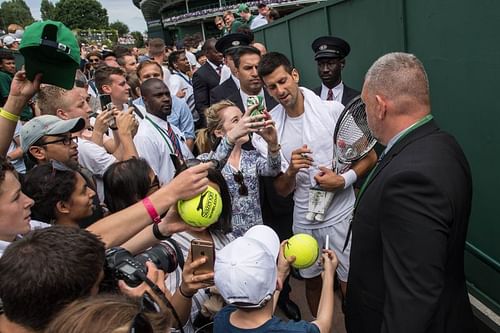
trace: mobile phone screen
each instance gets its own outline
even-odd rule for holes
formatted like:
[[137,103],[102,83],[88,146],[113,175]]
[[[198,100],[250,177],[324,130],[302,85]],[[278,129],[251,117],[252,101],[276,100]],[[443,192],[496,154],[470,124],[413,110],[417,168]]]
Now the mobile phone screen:
[[107,107],[107,105],[111,103],[111,96],[108,94],[102,94],[98,96],[100,97],[99,98],[101,106],[101,110],[105,110]]

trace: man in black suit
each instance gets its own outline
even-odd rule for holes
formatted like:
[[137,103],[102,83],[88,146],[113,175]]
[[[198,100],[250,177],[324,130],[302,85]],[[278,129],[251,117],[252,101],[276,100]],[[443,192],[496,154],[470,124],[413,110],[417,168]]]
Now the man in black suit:
[[363,88],[362,97],[365,103],[369,126],[376,138],[386,147],[377,165],[360,192],[352,223],[352,240],[346,304],[346,323],[348,333],[382,332],[429,333],[449,333],[474,332],[472,314],[466,288],[464,270],[464,247],[471,206],[472,186],[471,175],[468,163],[460,147],[453,137],[440,130],[432,118],[427,77],[422,64],[414,55],[403,53],[390,53],[377,60],[368,71]]
[[312,48],[315,53],[315,59],[317,63],[318,74],[322,82],[321,86],[312,90],[324,100],[333,100],[339,102],[345,106],[349,101],[360,94],[360,92],[345,85],[342,81],[341,73],[346,64],[345,57],[350,53],[350,45],[343,39],[336,37],[324,36],[316,39],[312,44]]
[[210,90],[219,85],[223,57],[222,54],[215,49],[216,39],[210,38],[203,44],[202,51],[207,55],[207,62],[203,65],[194,73],[192,81],[194,93],[195,107],[200,117],[201,124],[205,124],[204,115],[204,110],[210,106]]
[[[222,72],[220,85],[212,89],[210,93],[210,104],[214,104],[224,99],[233,94],[238,93],[240,85],[239,80],[236,76],[236,70],[233,59],[233,53],[240,47],[249,45],[251,41],[248,35],[240,33],[232,33],[220,38],[215,45],[216,49],[224,55],[224,59],[225,65]],[[227,79],[223,80],[225,76]]]
[[264,99],[266,110],[272,110],[278,103],[274,98],[269,95],[267,91],[263,89],[263,83],[258,74],[257,69],[261,56],[259,50],[251,46],[242,46],[235,50],[232,57],[236,71],[235,74],[240,83],[240,89],[225,97],[235,103],[243,113],[247,108],[247,100],[249,96],[261,95]]

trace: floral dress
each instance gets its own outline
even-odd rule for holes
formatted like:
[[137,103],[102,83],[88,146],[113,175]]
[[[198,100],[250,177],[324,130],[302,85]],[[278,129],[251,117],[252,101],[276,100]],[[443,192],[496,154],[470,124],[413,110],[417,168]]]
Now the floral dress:
[[[263,157],[255,150],[241,150],[239,165],[239,170],[228,163],[227,162],[234,146],[229,144],[225,138],[218,147],[213,157],[219,161],[223,167],[221,171],[225,179],[228,186],[232,201],[232,216],[233,236],[240,237],[251,227],[258,224],[263,224],[262,214],[260,205],[259,182],[259,176],[277,176],[281,169],[281,157],[279,153],[275,154],[267,154],[267,159]],[[198,157],[201,159],[207,158],[209,154],[203,154]],[[243,191],[245,186],[247,191]]]

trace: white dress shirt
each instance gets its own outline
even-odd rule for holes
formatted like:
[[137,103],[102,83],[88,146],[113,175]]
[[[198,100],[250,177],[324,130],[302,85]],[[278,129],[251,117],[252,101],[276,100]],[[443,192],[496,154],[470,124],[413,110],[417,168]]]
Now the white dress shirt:
[[[344,86],[342,80],[339,84],[332,89],[333,95],[333,101],[336,101],[342,104],[342,100],[344,88]],[[322,88],[320,96],[322,100],[327,100],[327,99],[329,88],[327,87],[322,83]]]
[[[145,159],[149,164],[158,177],[161,184],[169,183],[176,171],[170,155],[174,153],[173,148],[173,144],[166,134],[167,130],[168,122],[151,114],[147,114],[145,119],[141,121],[136,135],[134,141],[136,148],[140,157]],[[185,138],[180,130],[176,127],[172,125],[171,126],[177,138],[184,158],[187,159],[195,157],[185,143]],[[162,136],[161,130],[164,131]]]

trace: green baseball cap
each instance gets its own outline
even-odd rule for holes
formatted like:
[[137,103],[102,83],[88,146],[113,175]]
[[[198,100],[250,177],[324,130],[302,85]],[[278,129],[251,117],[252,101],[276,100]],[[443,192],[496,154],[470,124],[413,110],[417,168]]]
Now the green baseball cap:
[[25,60],[25,67],[28,79],[32,81],[37,73],[43,73],[42,82],[67,89],[72,89],[74,84],[75,74],[80,64],[80,49],[76,38],[72,31],[60,22],[48,20],[46,21],[36,22],[27,27],[24,33],[19,49]]
[[244,4],[240,4],[238,8],[237,13],[240,14],[242,12],[250,12],[250,10],[248,6],[249,5]]
[[50,135],[56,136],[70,132],[71,133],[77,132],[81,130],[85,127],[85,121],[82,117],[65,120],[59,118],[59,117],[51,115],[43,115],[34,118],[24,124],[21,130],[20,135],[21,147],[23,152],[27,152],[29,148],[41,138]]

